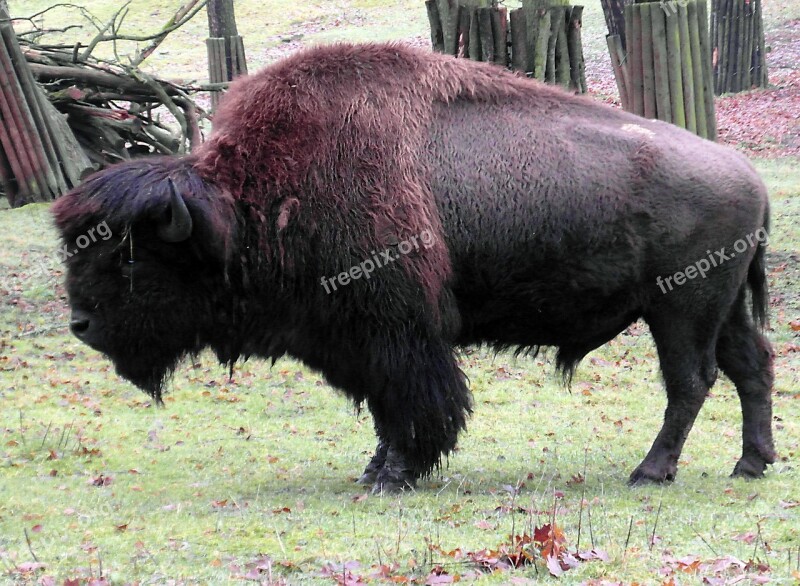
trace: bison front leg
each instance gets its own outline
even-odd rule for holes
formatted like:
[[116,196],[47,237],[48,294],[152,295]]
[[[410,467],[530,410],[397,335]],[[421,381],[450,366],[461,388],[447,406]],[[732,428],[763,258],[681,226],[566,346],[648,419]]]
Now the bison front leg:
[[464,429],[471,409],[471,399],[463,373],[459,369],[451,347],[443,341],[414,338],[404,343],[378,349],[381,359],[373,362],[384,366],[379,370],[373,370],[374,384],[369,387],[375,390],[366,398],[373,417],[380,442],[375,455],[365,471],[366,481],[374,474],[373,493],[395,492],[414,487],[417,478],[428,474],[441,463],[441,459],[455,448],[459,432]]
[[382,469],[386,461],[389,448],[388,444],[381,440],[379,440],[375,453],[370,460],[361,476],[357,481],[358,484],[373,485],[379,473]]

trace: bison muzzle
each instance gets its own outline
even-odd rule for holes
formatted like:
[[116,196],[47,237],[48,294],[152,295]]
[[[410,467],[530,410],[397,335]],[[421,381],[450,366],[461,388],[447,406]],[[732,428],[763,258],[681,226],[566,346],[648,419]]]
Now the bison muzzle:
[[380,444],[362,478],[378,491],[402,489],[433,470],[453,449],[471,411],[471,397],[453,349],[475,344],[534,353],[545,345],[557,348],[557,365],[568,377],[585,354],[609,341],[632,323],[643,318],[655,340],[668,399],[663,426],[648,454],[630,477],[631,483],[673,480],[682,447],[719,368],[736,384],[743,414],[742,453],[733,474],[757,478],[775,458],[771,428],[772,350],[759,331],[767,316],[764,242],[768,223],[768,201],[764,185],[744,156],[667,124],[638,117],[490,66],[389,44],[341,45],[306,50],[233,84],[216,114],[210,139],[189,156],[136,160],[105,169],[59,200],[52,209],[64,242],[72,242],[91,227],[106,221],[114,235],[66,259],[73,333],[113,361],[119,373],[159,400],[166,379],[183,357],[211,347],[222,363],[233,365],[239,358],[292,356],[321,372],[332,385],[371,410]]

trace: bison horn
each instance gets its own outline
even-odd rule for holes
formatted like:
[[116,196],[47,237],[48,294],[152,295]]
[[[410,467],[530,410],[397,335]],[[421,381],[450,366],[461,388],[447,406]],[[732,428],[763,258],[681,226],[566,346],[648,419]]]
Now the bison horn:
[[170,190],[169,221],[162,224],[158,227],[157,232],[158,236],[163,240],[167,242],[173,243],[185,241],[190,237],[193,225],[191,216],[183,199],[178,192],[172,180],[169,180]]

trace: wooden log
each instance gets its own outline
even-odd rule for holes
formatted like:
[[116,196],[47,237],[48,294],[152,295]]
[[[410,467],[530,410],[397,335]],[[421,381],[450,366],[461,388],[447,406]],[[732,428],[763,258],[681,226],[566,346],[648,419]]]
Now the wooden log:
[[707,136],[709,140],[716,141],[717,133],[717,127],[713,87],[713,74],[711,66],[711,49],[708,34],[708,14],[706,1],[697,2],[697,13],[703,77],[703,89],[707,127]]
[[72,187],[77,185],[91,172],[95,170],[91,162],[79,144],[65,116],[59,112],[51,102],[44,97],[44,93],[42,89],[42,110],[52,134],[56,138],[55,143],[60,161],[67,179]]
[[[32,178],[32,172],[24,159],[17,151],[16,128],[11,120],[6,120],[0,127],[0,152],[5,158],[2,166],[7,176],[4,176],[3,183],[9,185],[6,192],[11,207],[17,207],[29,202],[28,197],[35,187],[30,184],[36,180]],[[0,88],[0,116],[6,116],[6,110],[5,95]]]
[[601,6],[602,6],[607,27],[610,35],[618,35],[624,52],[627,47],[626,35],[630,27],[625,15],[625,0],[601,0]]
[[[751,66],[750,77],[751,85],[755,87],[760,87],[759,68],[759,61],[758,57],[759,49],[759,22],[758,5],[755,0],[751,0],[752,4],[753,18],[753,32],[752,43]],[[714,39],[712,36],[712,51],[714,46],[713,43]],[[714,16],[713,11],[710,16],[713,20]]]
[[[555,40],[551,34],[551,28],[552,18],[550,10],[546,8],[542,8],[535,12],[535,25],[537,32],[533,75],[539,80],[544,82],[547,78],[547,70],[550,65],[550,60],[551,40],[554,44]],[[553,52],[555,47],[553,43]]]
[[549,8],[550,20],[550,24],[548,36],[547,59],[545,73],[545,81],[548,83],[556,83],[557,78],[556,69],[556,48],[558,36],[558,31],[563,20],[561,10],[557,7]]
[[457,57],[464,58],[469,58],[470,54],[470,36],[471,14],[467,9],[460,9],[459,16],[459,25],[457,33],[458,37],[458,42]]
[[[19,44],[13,30],[10,26],[2,26],[2,35],[8,55],[11,61],[11,67],[15,72],[24,101],[23,108],[23,113],[30,117],[35,134],[32,138],[33,147],[38,151],[38,157],[50,190],[50,194],[54,197],[67,192],[69,187],[63,174],[54,146],[51,132],[42,113],[40,102],[44,96],[34,80],[28,65],[20,49]],[[24,109],[27,105],[27,114]]]
[[629,28],[628,41],[629,45],[628,56],[629,77],[631,82],[629,97],[629,102],[633,113],[644,117],[644,82],[642,36],[642,5],[635,4],[626,6],[626,12],[632,25]]
[[443,32],[444,53],[455,56],[457,51],[457,39],[458,15],[459,5],[448,0],[436,0]]
[[444,53],[447,55],[456,55],[457,46],[458,42],[454,38],[454,30],[451,22],[455,16],[453,12],[458,3],[454,7],[450,0],[436,0],[437,11],[439,14],[439,20],[442,24],[442,41],[444,45]]
[[728,49],[729,56],[727,76],[727,81],[724,92],[734,92],[738,91],[738,69],[739,63],[738,59],[739,55],[738,47],[739,33],[739,25],[740,3],[744,0],[731,0],[732,6],[729,34]]
[[642,66],[644,81],[644,116],[647,118],[656,118],[657,114],[656,105],[656,88],[654,68],[653,33],[651,10],[647,4],[641,4],[641,42]]
[[425,4],[430,28],[431,44],[433,50],[440,53],[444,53],[444,37],[441,19],[439,13],[438,5],[436,0],[425,0]]
[[[670,122],[682,128],[687,128],[685,109],[682,71],[685,62],[681,46],[679,24],[680,12],[677,10],[665,16],[666,28],[666,56],[669,82],[670,104],[672,114]],[[693,104],[690,104],[689,108],[693,108]]]
[[587,89],[586,85],[585,68],[581,35],[582,31],[582,22],[583,6],[573,6],[570,15],[567,32],[567,40],[570,68],[570,78],[569,87],[579,93],[586,93]]
[[[227,81],[228,73],[226,68],[225,45],[225,40],[222,38],[206,38],[209,68],[209,81],[212,83],[219,83]],[[220,91],[213,91],[211,95],[212,108],[216,108],[222,95]]]
[[508,66],[508,30],[507,9],[504,7],[493,7],[491,10],[492,35],[494,39],[494,62],[504,67]]
[[757,65],[758,73],[757,77],[759,87],[768,87],[768,71],[766,63],[765,36],[763,22],[762,0],[753,0],[755,3],[755,8],[757,17],[756,24],[757,30],[758,52]]
[[666,16],[659,3],[649,3],[645,5],[650,10],[653,44],[653,68],[655,83],[656,105],[656,117],[660,120],[667,122],[673,122],[670,94],[670,80],[667,53],[666,22]]
[[0,187],[5,195],[10,206],[15,207],[17,192],[16,182],[3,146],[2,139],[2,130],[0,130]]
[[248,72],[243,37],[237,35],[237,36],[230,38],[233,45],[233,58],[235,62],[235,67],[233,73],[233,77],[240,75],[246,75]]
[[477,9],[479,33],[481,39],[480,43],[481,49],[481,60],[490,63],[495,61],[495,43],[493,35],[491,9],[485,7]]
[[469,59],[476,61],[481,61],[482,53],[479,17],[477,9],[469,9],[465,7],[463,10],[467,10],[470,14],[469,50]]
[[[82,85],[98,86],[138,95],[153,96],[153,91],[150,87],[131,78],[104,71],[88,68],[69,66],[53,66],[28,62],[35,79],[43,83],[54,82],[65,82],[73,81]],[[164,85],[163,89],[171,96],[179,95],[179,90],[169,85]]]
[[742,66],[742,85],[744,90],[749,90],[752,86],[751,76],[752,72],[753,50],[754,19],[753,10],[753,1],[752,0],[745,4],[746,26],[745,46],[743,53],[744,56]]
[[560,24],[558,28],[558,33],[556,47],[556,67],[557,83],[563,87],[568,89],[570,82],[570,59],[567,35],[567,28],[571,11],[571,6],[555,8],[559,11],[559,16]]
[[716,23],[716,33],[714,37],[714,91],[718,94],[722,93],[722,89],[724,85],[723,79],[728,57],[726,53],[724,38],[725,38],[725,30],[728,25],[728,16],[724,9],[728,0],[711,0],[714,4],[714,11]]
[[693,71],[693,62],[697,57],[691,53],[691,45],[689,35],[688,12],[685,4],[679,5],[677,14],[679,33],[679,41],[682,60],[682,65],[681,69],[684,107],[684,112],[686,124],[685,127],[692,132],[697,133],[695,102],[695,97]]
[[519,8],[509,12],[509,20],[511,43],[511,65],[513,70],[521,72],[526,72],[527,54],[526,46],[527,30],[527,21],[526,14],[523,8]]
[[700,27],[697,12],[697,2],[691,1],[686,5],[690,45],[690,50],[692,57],[692,72],[695,97],[694,101],[696,124],[696,133],[703,138],[708,138],[708,124],[706,115],[705,72],[700,42]]
[[31,190],[28,194],[32,201],[46,201],[53,198],[55,187],[51,185],[46,172],[47,162],[43,149],[20,85],[4,42],[0,42],[0,93],[4,94],[5,107],[3,111],[4,123],[11,125],[11,133],[15,140],[12,148],[16,149],[26,171],[26,179]]
[[612,66],[622,107],[625,111],[630,111],[630,105],[628,99],[628,89],[622,72],[627,69],[624,63],[624,57],[622,53],[621,42],[618,35],[614,35],[608,34],[606,39]]
[[[538,39],[541,32],[538,24],[541,13],[544,9],[538,8],[531,3],[523,2],[523,9],[527,26],[525,36],[525,51],[526,57],[525,72],[531,76],[536,77],[536,66]],[[549,35],[549,26],[547,35]]]

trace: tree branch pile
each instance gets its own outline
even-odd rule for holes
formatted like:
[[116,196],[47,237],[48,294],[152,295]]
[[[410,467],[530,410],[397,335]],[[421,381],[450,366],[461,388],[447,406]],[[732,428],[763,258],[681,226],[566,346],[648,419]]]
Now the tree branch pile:
[[[59,111],[67,115],[71,126],[92,161],[97,164],[104,165],[145,153],[171,154],[184,152],[199,143],[198,110],[189,95],[203,88],[185,86],[148,75],[139,68],[142,62],[155,51],[168,34],[181,27],[205,7],[205,0],[188,0],[157,33],[146,35],[130,35],[120,32],[129,10],[129,2],[122,5],[109,21],[102,23],[82,7],[77,7],[98,33],[86,44],[77,43],[73,46],[45,44],[38,41],[51,31],[36,29],[18,35],[23,53],[34,75]],[[118,55],[116,41],[134,41],[148,44],[133,57]],[[115,60],[107,60],[95,57],[92,52],[102,43],[113,43]],[[159,121],[153,111],[163,106],[169,110],[180,132]],[[33,23],[41,13],[23,19]]]
[[[44,110],[55,108],[60,115],[50,116],[50,123],[62,132],[72,133],[93,170],[134,157],[148,155],[185,153],[201,142],[199,121],[205,114],[190,97],[197,91],[221,90],[225,84],[197,86],[181,84],[147,74],[138,66],[154,52],[167,35],[187,22],[205,6],[205,0],[188,0],[159,31],[151,35],[128,35],[120,32],[128,10],[128,3],[123,4],[108,22],[100,22],[80,6],[68,5],[79,10],[95,29],[97,34],[87,43],[66,44],[48,44],[45,40],[50,32],[62,33],[78,25],[73,24],[57,30],[43,28],[37,25],[38,13],[28,17],[11,19],[0,13],[0,26],[10,33],[23,62],[14,64],[20,81],[31,77],[37,82],[26,92],[16,92],[13,97],[19,111],[25,113],[25,102],[35,102],[34,94],[45,92]],[[116,41],[135,41],[146,45],[133,56],[119,56]],[[112,43],[114,59],[96,57],[93,52],[102,43]],[[17,32],[15,40],[9,22],[30,22],[29,30]],[[64,191],[62,186],[51,194],[34,194],[30,201],[49,199]],[[20,175],[11,173],[12,182],[4,181],[3,189],[8,194]],[[68,184],[75,183],[63,169]],[[66,167],[62,156],[56,166]],[[10,98],[5,96],[9,107],[15,107]],[[34,183],[41,187],[42,180]]]

